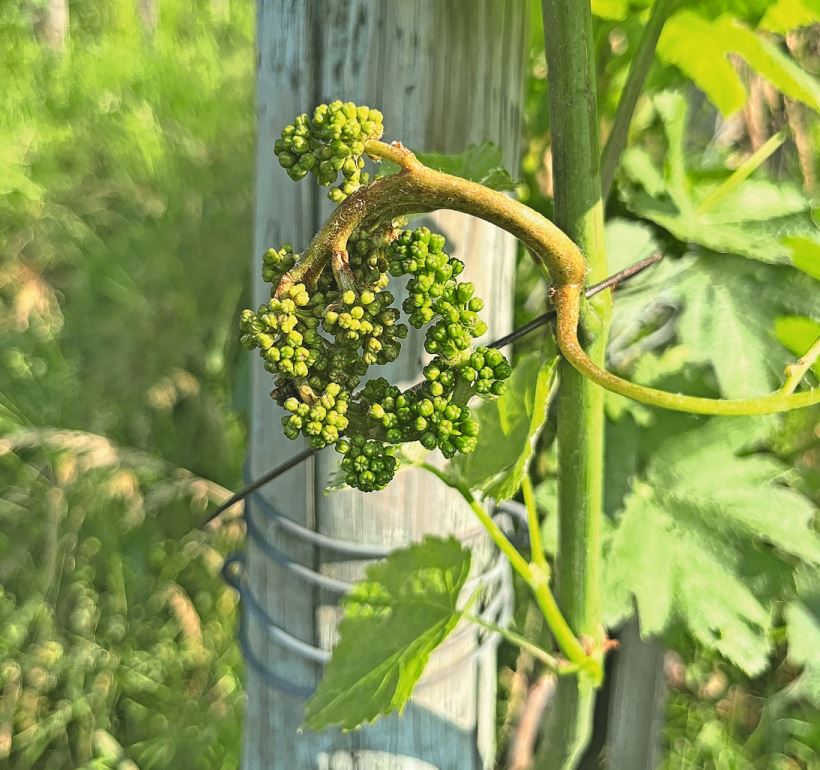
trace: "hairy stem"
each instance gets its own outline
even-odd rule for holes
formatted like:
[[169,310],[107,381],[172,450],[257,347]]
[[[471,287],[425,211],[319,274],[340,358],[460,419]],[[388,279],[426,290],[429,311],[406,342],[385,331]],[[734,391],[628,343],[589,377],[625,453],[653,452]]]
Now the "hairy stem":
[[[559,346],[565,357],[580,374],[605,388],[648,404],[683,411],[706,414],[765,414],[793,409],[820,402],[820,390],[790,395],[779,392],[755,399],[733,401],[696,398],[650,389],[618,378],[602,369],[602,355],[589,357],[578,341],[578,328],[581,312],[581,299],[587,277],[594,281],[604,277],[603,263],[591,258],[588,269],[581,250],[565,232],[537,212],[501,193],[474,182],[431,169],[420,163],[410,151],[397,144],[390,145],[379,141],[368,141],[365,146],[369,156],[400,161],[402,172],[377,180],[359,189],[337,208],[311,242],[297,265],[282,278],[275,292],[280,297],[295,283],[314,284],[322,270],[333,259],[339,267],[349,238],[363,223],[388,222],[399,215],[439,209],[449,209],[473,215],[499,226],[519,239],[528,249],[536,264],[553,284]],[[609,293],[596,297],[592,304],[603,321],[607,317]],[[591,223],[601,218],[601,199],[583,213],[582,220]],[[570,173],[566,158],[555,158],[557,175]],[[592,255],[599,244],[579,238],[579,243],[588,255]],[[567,96],[567,103],[586,99],[580,91]],[[582,126],[564,128],[570,136]],[[590,135],[583,142],[588,145],[597,138]],[[588,173],[572,167],[571,174]],[[566,114],[575,114],[576,110],[562,110]],[[591,329],[595,324],[587,322],[584,327]],[[337,269],[337,278],[344,271]]]
[[621,155],[627,144],[628,131],[636,106],[655,55],[655,49],[662,30],[673,4],[673,0],[655,0],[652,10],[635,54],[617,107],[613,124],[602,154],[601,167],[602,193],[604,201],[608,198]]

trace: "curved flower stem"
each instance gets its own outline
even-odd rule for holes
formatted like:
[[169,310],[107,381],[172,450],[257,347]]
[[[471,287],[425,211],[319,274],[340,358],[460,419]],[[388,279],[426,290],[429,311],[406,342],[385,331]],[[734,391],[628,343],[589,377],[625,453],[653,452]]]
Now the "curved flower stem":
[[530,251],[537,264],[558,284],[583,282],[585,275],[584,261],[579,249],[566,234],[539,213],[499,192],[474,182],[430,169],[422,164],[406,149],[373,140],[366,142],[367,155],[396,161],[398,152],[405,165],[400,173],[378,179],[354,192],[336,209],[309,245],[299,262],[282,280],[277,288],[277,296],[295,282],[313,283],[335,251],[344,251],[349,238],[363,222],[370,221],[378,214],[383,221],[408,213],[438,209],[450,209],[473,215],[495,224],[518,238]]
[[792,393],[798,382],[793,382],[790,391],[785,387],[768,395],[746,399],[724,400],[690,396],[645,387],[618,377],[596,365],[585,353],[578,342],[576,332],[580,301],[578,287],[564,286],[556,288],[554,300],[557,307],[562,308],[557,317],[557,337],[559,348],[569,363],[582,374],[606,389],[645,404],[696,414],[734,416],[771,414],[806,407],[820,402],[820,388],[798,393]]
[[384,221],[413,212],[448,209],[476,216],[496,225],[518,238],[529,250],[536,264],[553,283],[559,347],[570,364],[585,377],[606,389],[648,404],[691,413],[722,415],[757,415],[791,410],[820,402],[820,389],[794,394],[781,391],[757,398],[738,400],[709,399],[664,392],[632,383],[607,372],[590,359],[578,341],[578,327],[586,268],[584,258],[578,246],[556,225],[527,206],[483,185],[425,167],[406,147],[369,140],[364,147],[369,156],[391,160],[402,166],[402,172],[378,179],[355,192],[336,209],[310,244],[297,265],[282,278],[275,293],[279,297],[294,283],[313,283],[330,260],[345,252],[348,239],[363,223],[379,217]]

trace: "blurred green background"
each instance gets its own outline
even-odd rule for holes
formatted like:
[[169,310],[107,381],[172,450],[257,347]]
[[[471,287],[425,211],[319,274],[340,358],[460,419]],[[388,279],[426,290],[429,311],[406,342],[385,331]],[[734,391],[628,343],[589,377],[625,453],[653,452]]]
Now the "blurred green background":
[[234,331],[249,273],[254,141],[253,80],[254,3],[162,0],[160,22],[151,35],[130,1],[71,0],[69,51],[52,50],[42,39],[37,4],[3,3],[0,9],[0,428],[0,678],[0,768],[237,768],[242,714],[241,659],[235,644],[236,598],[219,577],[222,556],[242,541],[238,524],[205,535],[194,528],[211,504],[240,482],[245,443],[243,366]]
[[[242,716],[242,663],[235,642],[236,598],[218,577],[223,556],[241,544],[242,525],[228,523],[206,534],[195,529],[210,505],[239,485],[245,449],[248,357],[236,345],[236,317],[247,302],[251,241],[254,139],[254,4],[249,0],[160,0],[156,20],[144,13],[156,4],[126,0],[71,0],[67,46],[48,40],[44,1],[0,3],[0,519],[0,768],[216,769],[238,767]],[[663,42],[633,124],[632,144],[608,207],[608,244],[613,270],[659,247],[673,264],[618,305],[609,365],[628,376],[709,394],[738,395],[778,379],[784,363],[816,332],[817,229],[812,218],[816,185],[818,33],[816,4],[809,2],[715,2],[697,4],[700,22],[679,18]],[[817,768],[820,669],[811,647],[820,632],[807,607],[818,583],[799,558],[768,559],[765,593],[774,608],[767,671],[755,675],[699,638],[688,623],[672,623],[666,635],[669,693],[664,744],[664,768]],[[607,130],[645,18],[646,2],[595,2],[602,122]],[[609,514],[620,511],[625,472],[643,473],[656,449],[683,424],[613,400],[609,407],[613,479]],[[548,215],[551,191],[543,45],[534,4],[521,196]],[[817,411],[787,419],[754,439],[802,499],[818,501]],[[687,194],[701,201],[776,130],[789,138],[722,209],[714,227],[673,212]],[[722,34],[715,20],[727,16],[764,40],[763,58],[717,50],[732,72],[696,65]],[[499,721],[502,756],[511,741],[520,704],[521,660],[507,648],[501,654]],[[521,321],[541,311],[539,280],[522,259],[517,293]],[[548,430],[537,463],[545,514],[550,516],[555,467]],[[806,636],[801,657],[789,646],[783,608]],[[788,237],[797,271],[765,257]],[[735,343],[745,345],[752,364],[747,372],[726,363]],[[722,291],[741,300],[709,315]],[[788,299],[766,288],[785,284]],[[670,293],[658,304],[659,279]]]

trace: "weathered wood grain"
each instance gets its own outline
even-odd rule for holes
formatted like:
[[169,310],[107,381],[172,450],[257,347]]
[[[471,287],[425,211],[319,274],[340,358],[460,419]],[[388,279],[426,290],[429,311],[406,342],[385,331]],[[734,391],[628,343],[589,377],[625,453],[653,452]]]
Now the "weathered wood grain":
[[[252,266],[257,304],[266,299],[268,288],[258,280],[261,253],[288,240],[301,250],[332,206],[308,180],[296,186],[276,165],[271,147],[282,126],[320,101],[340,98],[379,107],[385,113],[386,139],[398,138],[412,148],[458,152],[471,143],[489,139],[503,146],[506,166],[517,168],[527,15],[526,5],[512,0],[353,0],[348,2],[325,0],[260,0],[258,14],[258,108],[257,202]],[[491,647],[476,661],[457,668],[450,664],[476,648],[473,634],[461,635],[431,663],[431,672],[451,670],[452,675],[420,688],[404,715],[355,733],[298,734],[303,702],[269,688],[249,671],[243,762],[245,770],[422,770],[478,770],[492,765],[494,750],[495,655]],[[386,491],[367,495],[349,490],[325,496],[323,490],[336,459],[329,449],[268,487],[264,494],[274,506],[298,522],[332,536],[370,544],[402,545],[429,532],[471,537],[479,562],[486,562],[489,549],[467,507],[428,474],[404,471]],[[491,336],[503,334],[510,326],[515,244],[483,222],[446,211],[426,220],[446,234],[455,254],[467,262],[466,274],[487,302]],[[305,641],[328,648],[334,640],[337,613],[331,599],[291,576],[249,543],[248,566],[252,589],[278,623]],[[268,398],[272,380],[255,359],[253,375],[252,473],[258,475],[300,448],[281,436],[280,411]],[[279,649],[253,621],[250,640],[258,656],[273,670],[294,682],[313,686],[318,675],[317,667]],[[314,550],[268,526],[267,537],[283,551],[327,575],[348,581],[361,575],[364,563],[331,561],[333,555]],[[419,335],[409,341],[388,375],[399,382],[417,379],[423,354]]]

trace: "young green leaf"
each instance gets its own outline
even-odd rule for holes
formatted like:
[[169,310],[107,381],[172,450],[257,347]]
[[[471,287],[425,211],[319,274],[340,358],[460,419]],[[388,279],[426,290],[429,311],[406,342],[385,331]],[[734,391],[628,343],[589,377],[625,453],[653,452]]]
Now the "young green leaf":
[[767,9],[759,25],[760,29],[780,34],[785,34],[800,27],[809,26],[820,22],[820,4],[815,0],[775,0]]
[[785,95],[802,102],[815,110],[820,110],[820,88],[814,78],[778,49],[776,45],[728,14],[715,19],[707,19],[695,10],[682,9],[667,20],[657,46],[659,58],[677,67],[690,77],[724,115],[730,115],[743,107],[747,98],[747,92],[737,72],[728,59],[729,54],[739,54],[752,69],[768,80]]
[[816,285],[809,277],[789,268],[756,264],[736,257],[709,255],[702,255],[695,260],[669,292],[684,306],[677,327],[680,340],[691,350],[694,361],[711,364],[715,372],[720,392],[727,398],[745,397],[767,392],[783,382],[783,366],[795,358],[774,335],[776,318],[783,316],[817,316]]
[[784,238],[784,243],[791,251],[791,259],[793,264],[796,268],[820,281],[820,242],[815,238],[796,236]]
[[429,167],[449,174],[473,181],[495,190],[507,191],[516,189],[517,183],[503,166],[501,148],[491,142],[484,142],[480,144],[471,145],[461,154],[428,153],[416,153],[419,160]]
[[547,407],[555,376],[558,358],[554,350],[545,356],[543,352],[534,352],[517,363],[504,394],[496,400],[482,404],[476,411],[479,427],[478,445],[472,453],[458,456],[450,463],[449,472],[473,490],[478,490],[498,500],[505,500],[515,495],[520,486],[522,476],[527,468],[538,436],[545,419]]
[[626,19],[630,9],[630,4],[629,0],[591,0],[591,10],[594,15],[604,19],[617,21]]
[[[780,342],[798,357],[805,354],[820,335],[820,323],[810,318],[802,316],[789,316],[776,319],[775,324],[775,334]],[[815,361],[811,367],[816,377],[820,377],[820,361]]]
[[626,153],[623,164],[624,180],[633,184],[621,185],[621,194],[627,206],[638,215],[661,226],[681,241],[695,243],[719,253],[735,254],[764,262],[791,264],[789,238],[811,238],[816,231],[811,214],[811,201],[795,187],[759,179],[747,180],[719,198],[718,202],[704,210],[699,209],[731,174],[728,170],[723,177],[711,171],[706,175],[687,170],[684,161],[684,144],[687,116],[686,100],[678,92],[666,92],[655,97],[655,105],[664,124],[668,146],[662,175],[644,151],[635,147]]
[[379,717],[404,708],[432,653],[455,627],[460,617],[456,602],[470,570],[471,555],[453,538],[426,537],[422,542],[392,553],[385,561],[369,567],[364,580],[356,584],[343,603],[345,613],[339,629],[340,637],[321,682],[306,706],[305,726],[316,731],[335,724],[346,730],[352,730]]
[[771,611],[763,590],[756,590],[747,573],[749,559],[764,546],[774,555],[779,554],[820,565],[820,539],[812,527],[813,507],[809,500],[778,483],[785,467],[768,455],[741,455],[761,435],[761,427],[748,420],[712,420],[685,434],[667,439],[652,456],[641,479],[633,482],[611,542],[605,572],[608,622],[614,623],[631,612],[631,596],[636,599],[643,635],[662,633],[673,617],[681,619],[695,638],[706,647],[717,650],[752,676],[765,668],[771,644],[769,637]]

